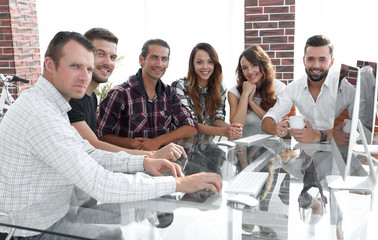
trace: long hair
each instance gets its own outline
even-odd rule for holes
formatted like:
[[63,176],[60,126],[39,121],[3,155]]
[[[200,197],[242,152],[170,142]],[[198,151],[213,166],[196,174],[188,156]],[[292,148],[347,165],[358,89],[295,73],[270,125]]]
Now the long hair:
[[208,80],[207,89],[207,94],[205,102],[205,106],[206,110],[205,116],[210,116],[211,122],[215,117],[216,113],[216,109],[222,105],[221,87],[222,81],[222,68],[219,62],[218,54],[215,50],[210,44],[206,43],[198,43],[193,49],[190,55],[189,64],[189,68],[187,77],[189,86],[188,87],[188,95],[192,100],[194,104],[194,111],[198,118],[198,122],[202,122],[201,116],[203,106],[201,106],[200,95],[198,84],[198,77],[195,71],[194,64],[194,60],[196,53],[200,50],[206,51],[209,55],[214,64],[214,69],[213,73]]
[[237,79],[237,89],[240,94],[242,93],[243,82],[247,81],[242,71],[241,60],[242,57],[245,57],[251,64],[255,64],[259,65],[259,69],[263,76],[261,80],[261,86],[255,91],[260,94],[262,99],[260,106],[266,111],[274,105],[276,101],[276,97],[274,96],[275,90],[275,86],[274,82],[275,78],[275,71],[272,64],[270,59],[266,52],[258,45],[253,45],[242,52],[239,58],[238,64],[236,69]]

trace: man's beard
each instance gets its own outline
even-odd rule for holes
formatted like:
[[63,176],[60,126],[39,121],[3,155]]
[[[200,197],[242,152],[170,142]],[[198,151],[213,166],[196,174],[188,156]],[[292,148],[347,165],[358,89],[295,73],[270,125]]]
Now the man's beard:
[[95,81],[95,82],[100,84],[101,83],[106,83],[108,80],[108,78],[102,78],[99,76],[94,72],[92,74],[92,80]]
[[324,73],[316,76],[315,76],[310,73],[311,72],[311,68],[310,70],[307,69],[305,70],[309,79],[315,82],[318,82],[322,80],[327,77],[329,70],[322,72]]

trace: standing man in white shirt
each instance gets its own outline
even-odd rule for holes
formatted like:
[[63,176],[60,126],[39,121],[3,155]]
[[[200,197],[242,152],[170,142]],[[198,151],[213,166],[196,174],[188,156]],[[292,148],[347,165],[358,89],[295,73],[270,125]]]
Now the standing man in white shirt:
[[[72,192],[76,187],[102,203],[109,203],[144,200],[176,192],[194,192],[204,189],[209,189],[215,193],[221,192],[222,182],[220,176],[214,173],[200,173],[183,177],[178,165],[167,160],[150,159],[144,156],[134,156],[122,151],[114,153],[96,149],[81,137],[74,127],[70,125],[67,114],[71,108],[68,102],[71,98],[81,98],[85,93],[92,76],[94,65],[94,54],[95,48],[91,42],[81,34],[74,32],[58,32],[51,41],[45,54],[44,70],[34,87],[23,92],[6,115],[0,125],[0,212],[7,214],[17,225],[41,229],[47,229],[65,215],[69,209]],[[133,175],[123,173],[145,171],[151,175],[160,176],[162,171],[170,171],[173,176],[151,177],[143,173],[137,173]],[[16,230],[14,236],[27,237],[37,234],[26,230]],[[0,234],[10,230],[0,226]]]
[[[276,135],[279,137],[285,137],[289,132],[299,142],[304,143],[329,141],[332,137],[332,132],[335,116],[339,109],[345,109],[349,103],[343,103],[343,106],[337,106],[337,111],[335,112],[338,83],[338,74],[329,74],[330,69],[334,64],[333,51],[334,47],[326,36],[320,35],[316,35],[309,38],[305,44],[303,61],[307,76],[296,80],[289,84],[278,100],[274,107],[269,110],[264,117],[262,123],[262,130],[267,133]],[[305,118],[306,127],[300,130],[296,129],[293,131],[288,129],[287,117],[284,117],[290,110],[293,104]]]

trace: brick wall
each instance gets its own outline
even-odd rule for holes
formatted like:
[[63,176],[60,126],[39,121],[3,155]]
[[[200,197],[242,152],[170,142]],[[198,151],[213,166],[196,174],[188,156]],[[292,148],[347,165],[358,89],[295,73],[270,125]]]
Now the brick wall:
[[[37,21],[36,0],[0,0],[0,73],[5,74],[14,74],[20,77],[31,80],[30,85],[36,81],[41,71],[38,26]],[[29,86],[22,85],[21,89]],[[18,94],[15,90],[14,94]]]
[[295,6],[295,0],[245,0],[245,48],[255,44],[260,45],[268,54],[271,59],[276,71],[276,78],[286,83],[292,82],[294,75],[294,50]]

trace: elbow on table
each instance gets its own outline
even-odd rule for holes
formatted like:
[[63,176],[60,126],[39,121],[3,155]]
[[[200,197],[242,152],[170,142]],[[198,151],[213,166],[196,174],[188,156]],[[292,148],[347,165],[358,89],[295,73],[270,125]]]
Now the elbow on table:
[[272,118],[268,117],[266,118],[264,118],[261,123],[261,130],[264,132],[268,134],[272,134],[275,135],[275,122]]

